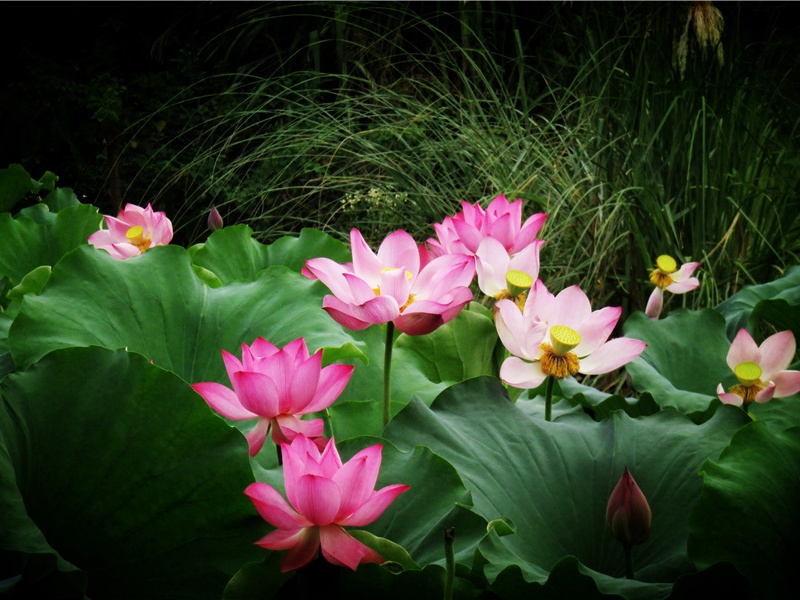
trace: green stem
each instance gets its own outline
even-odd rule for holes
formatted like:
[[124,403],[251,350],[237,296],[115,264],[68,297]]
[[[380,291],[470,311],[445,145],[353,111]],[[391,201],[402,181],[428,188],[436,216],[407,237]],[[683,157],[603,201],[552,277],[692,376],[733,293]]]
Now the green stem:
[[394,333],[394,325],[392,321],[387,323],[386,333],[384,365],[383,400],[383,425],[385,429],[390,417],[390,395],[391,387],[390,383],[392,350]]
[[552,397],[555,378],[552,375],[548,375],[546,382],[545,409],[545,421],[552,421]]
[[446,575],[444,587],[444,600],[452,600],[453,596],[455,570],[454,551],[453,547],[454,541],[454,527],[445,528],[444,534],[445,546],[445,557]]
[[624,551],[625,555],[625,559],[626,577],[629,579],[634,579],[634,573],[632,559],[632,544],[623,544]]

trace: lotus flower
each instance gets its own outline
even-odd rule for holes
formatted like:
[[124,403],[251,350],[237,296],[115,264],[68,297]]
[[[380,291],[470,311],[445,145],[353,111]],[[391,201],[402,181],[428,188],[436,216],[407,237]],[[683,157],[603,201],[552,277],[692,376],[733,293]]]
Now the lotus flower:
[[607,341],[621,314],[620,307],[606,307],[592,312],[588,298],[578,286],[568,287],[555,296],[549,292],[541,281],[537,281],[532,288],[522,311],[512,301],[504,299],[497,302],[496,326],[500,339],[512,356],[506,359],[501,366],[500,377],[506,383],[518,388],[529,389],[538,387],[549,374],[558,379],[581,373],[589,375],[610,372],[635,359],[647,347],[644,342],[624,337]]
[[108,229],[102,229],[92,234],[88,238],[89,243],[108,252],[116,259],[126,259],[141,254],[151,247],[169,244],[173,236],[172,224],[164,212],[154,212],[150,204],[145,208],[130,204],[126,204],[124,210],[120,211],[117,217],[104,216]]
[[300,420],[301,416],[323,410],[333,403],[348,383],[354,367],[350,365],[333,364],[322,368],[322,349],[310,356],[303,338],[296,339],[280,349],[259,336],[250,347],[242,343],[242,361],[223,349],[222,355],[233,390],[215,382],[196,383],[192,386],[216,412],[231,420],[260,419],[247,435],[250,455],[254,456],[261,449],[270,430],[275,444],[287,443],[299,434],[312,438],[322,437],[324,424],[322,419]]
[[668,291],[674,294],[683,294],[699,287],[699,280],[692,275],[700,263],[696,262],[685,263],[679,269],[675,260],[670,255],[662,255],[657,258],[657,268],[651,272],[650,281],[656,286],[650,296],[646,307],[645,314],[652,319],[657,319],[662,311],[664,290]]
[[216,206],[212,206],[207,219],[207,223],[208,227],[212,232],[217,230],[223,228],[224,224],[223,219]]
[[343,464],[332,438],[322,451],[306,437],[299,435],[289,444],[282,444],[284,479],[287,502],[281,494],[268,484],[256,482],[246,488],[245,493],[253,502],[260,515],[277,529],[255,543],[269,550],[288,550],[280,568],[284,572],[298,569],[312,560],[320,548],[324,557],[331,563],[355,570],[360,563],[380,563],[384,561],[379,554],[358,541],[344,530],[343,526],[364,526],[376,520],[395,499],[410,487],[403,484],[393,484],[376,491],[375,486],[382,459],[380,444],[366,448]]
[[515,255],[535,240],[545,221],[547,214],[537,213],[529,217],[522,224],[522,199],[510,202],[501,194],[494,199],[484,212],[479,203],[471,204],[462,201],[462,211],[454,216],[445,218],[443,223],[433,225],[438,239],[429,238],[428,244],[434,257],[450,253],[459,253],[475,255],[482,240],[488,237],[498,240],[510,255]]
[[727,363],[739,381],[726,393],[721,383],[717,389],[717,395],[723,403],[746,407],[753,401],[764,403],[772,399],[794,395],[800,391],[800,371],[786,370],[794,358],[796,347],[795,339],[791,331],[785,331],[774,334],[758,346],[746,329],[742,328],[738,332],[729,349],[727,356]]
[[323,282],[333,294],[324,297],[323,308],[341,325],[354,330],[364,329],[373,324],[394,323],[398,330],[410,335],[424,335],[453,319],[473,297],[468,287],[474,275],[474,261],[470,256],[453,254],[437,257],[421,269],[419,249],[410,234],[400,229],[385,238],[376,255],[369,247],[358,230],[354,228],[351,232],[352,264],[339,264],[327,258],[317,258],[306,261],[307,273]]
[[527,292],[538,278],[539,272],[539,259],[540,249],[544,242],[540,240],[535,240],[512,257],[499,240],[491,237],[483,239],[478,247],[476,255],[476,269],[479,287],[486,296],[498,299],[509,299],[516,300],[519,305],[524,305]]
[[625,467],[623,474],[613,491],[607,504],[606,521],[611,532],[618,541],[628,546],[642,543],[646,540],[650,532],[652,516],[650,507],[644,495],[627,468]]

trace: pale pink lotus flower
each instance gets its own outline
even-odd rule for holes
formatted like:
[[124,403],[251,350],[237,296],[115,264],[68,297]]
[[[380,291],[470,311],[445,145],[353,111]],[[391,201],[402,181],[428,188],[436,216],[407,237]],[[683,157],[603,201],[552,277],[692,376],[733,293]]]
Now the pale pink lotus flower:
[[453,254],[437,257],[421,268],[420,252],[411,235],[401,230],[388,235],[381,243],[377,254],[372,251],[356,228],[351,230],[352,263],[339,264],[330,259],[322,257],[306,261],[307,273],[325,284],[333,294],[323,298],[323,308],[339,323],[345,327],[356,330],[364,329],[374,324],[394,323],[397,329],[409,335],[425,335],[453,319],[473,297],[469,287],[474,275],[474,258],[460,254]]
[[427,243],[433,256],[439,256],[450,253],[458,253],[475,255],[482,240],[487,237],[491,237],[499,241],[510,255],[514,255],[533,242],[545,222],[547,215],[543,213],[533,214],[522,223],[522,199],[510,203],[502,193],[496,197],[485,210],[476,201],[475,205],[462,201],[462,211],[451,217],[446,217],[441,224],[433,224],[437,237],[428,239]]
[[652,513],[646,498],[627,468],[625,467],[622,476],[612,492],[607,505],[606,520],[612,535],[620,542],[628,546],[644,542],[649,536],[652,518]]
[[492,237],[486,237],[480,242],[476,254],[476,269],[479,289],[487,296],[497,300],[504,299],[519,299],[518,305],[523,305],[527,292],[538,278],[540,263],[539,259],[541,246],[545,243],[541,240],[535,240],[512,256],[508,252],[500,241]]
[[216,382],[195,383],[191,385],[216,412],[231,420],[259,419],[247,435],[250,456],[255,456],[262,448],[270,429],[273,441],[278,444],[290,441],[299,434],[312,438],[322,437],[324,424],[322,419],[301,420],[301,416],[324,410],[336,400],[348,383],[354,366],[335,363],[322,368],[322,348],[310,356],[304,338],[298,338],[280,349],[259,336],[250,347],[242,343],[242,361],[223,349],[222,355],[233,390]]
[[103,215],[108,229],[99,230],[88,237],[89,243],[108,252],[116,259],[126,259],[138,255],[155,246],[168,245],[173,237],[173,225],[164,212],[155,212],[149,203],[145,209],[129,203],[119,213],[117,217]]
[[668,255],[660,255],[657,259],[657,268],[651,272],[650,280],[655,287],[650,296],[646,305],[645,314],[652,319],[658,319],[662,309],[665,290],[675,294],[683,294],[695,289],[699,286],[698,278],[691,276],[701,263],[697,262],[684,263],[679,269],[676,260]]
[[610,372],[633,360],[641,354],[647,345],[642,341],[623,337],[608,340],[620,317],[621,307],[605,307],[592,312],[589,299],[578,286],[567,287],[556,296],[549,292],[541,281],[537,280],[532,288],[522,311],[513,301],[504,299],[497,302],[496,325],[499,337],[511,355],[501,364],[500,377],[506,383],[517,388],[530,389],[538,387],[549,374],[559,379],[580,373],[590,375]]
[[753,401],[764,404],[773,398],[787,397],[800,392],[800,371],[787,370],[795,355],[796,345],[793,333],[789,330],[770,335],[759,347],[746,329],[741,328],[735,337],[729,349],[726,359],[728,365],[740,382],[726,392],[720,382],[717,388],[717,395],[723,403],[746,407]]
[[324,557],[334,565],[348,567],[354,571],[360,563],[383,563],[383,558],[379,554],[354,538],[344,530],[342,526],[361,527],[375,521],[399,495],[410,488],[404,484],[392,484],[378,490],[374,490],[382,459],[382,444],[373,445],[359,452],[343,464],[332,438],[322,451],[306,437],[299,435],[289,444],[282,444],[284,483],[287,500],[275,489],[266,483],[258,482],[249,485],[244,492],[253,502],[260,515],[269,523],[278,528],[255,543],[269,550],[288,550],[281,567],[282,573],[297,569],[312,561],[320,548]]

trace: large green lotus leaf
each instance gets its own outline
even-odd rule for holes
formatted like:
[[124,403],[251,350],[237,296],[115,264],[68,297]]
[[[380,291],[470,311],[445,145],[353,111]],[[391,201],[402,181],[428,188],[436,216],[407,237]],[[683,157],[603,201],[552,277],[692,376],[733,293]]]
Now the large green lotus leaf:
[[675,408],[697,420],[705,420],[720,403],[716,395],[717,384],[722,383],[726,387],[734,383],[733,376],[725,360],[731,343],[726,336],[724,318],[711,308],[698,311],[678,309],[664,319],[654,320],[639,312],[633,314],[624,324],[623,331],[626,336],[647,342],[647,347],[639,357],[626,365],[634,386],[639,392],[649,392],[660,406]]
[[311,229],[302,229],[300,236],[286,236],[269,245],[262,244],[252,237],[253,232],[247,225],[235,225],[218,230],[211,234],[205,243],[193,253],[192,259],[195,264],[212,272],[224,283],[236,281],[254,281],[261,271],[271,266],[282,265],[300,273],[306,259],[324,256],[340,262],[351,260],[350,252],[343,243],[320,231]]
[[[472,495],[475,510],[486,519],[509,518],[516,533],[502,537],[488,538],[479,548],[490,563],[485,570],[490,581],[511,564],[519,566],[529,582],[545,583],[551,568],[565,556],[576,556],[604,593],[616,593],[629,597],[647,597],[692,568],[686,556],[688,514],[703,485],[696,472],[707,458],[716,457],[732,436],[748,419],[742,410],[723,405],[708,422],[698,425],[676,411],[662,411],[654,415],[634,419],[619,411],[606,421],[596,422],[584,414],[569,414],[550,422],[532,418],[511,401],[497,379],[482,377],[449,387],[429,406],[414,400],[388,425],[384,436],[400,449],[423,444],[454,465]],[[605,514],[607,500],[627,465],[649,501],[654,515],[651,537],[633,551],[638,584],[624,579],[623,550],[606,529]]]
[[45,265],[53,266],[68,252],[82,245],[86,245],[88,236],[100,228],[101,219],[96,207],[81,204],[67,207],[54,214],[48,212],[46,205],[41,204],[34,206],[38,213],[46,213],[50,218],[44,222],[22,215],[12,218],[9,213],[0,213],[0,275],[7,275],[16,286],[26,274],[37,267]]
[[22,165],[13,162],[9,167],[0,169],[0,213],[10,211],[16,203],[23,199],[28,193],[34,193],[40,189],[40,184],[31,178],[29,174]]
[[[252,542],[265,533],[264,524],[242,492],[253,479],[245,440],[242,435],[218,419],[186,382],[133,353],[95,348],[70,348],[48,354],[30,369],[10,375],[0,382],[0,433],[10,462],[16,489],[6,481],[8,471],[3,469],[2,503],[14,509],[0,514],[1,531],[13,526],[23,528],[9,540],[12,552],[43,552],[42,536],[57,555],[86,574],[88,598],[219,598],[229,578],[244,564],[260,557]],[[18,499],[24,501],[24,516]]]
[[[800,336],[798,309],[800,302],[800,266],[794,266],[786,271],[783,277],[769,283],[747,286],[715,307],[725,318],[727,325],[727,337],[732,340],[740,328],[746,328],[752,332],[752,328],[758,320],[763,319],[770,321],[779,329],[792,328],[796,337]],[[782,300],[780,304],[770,306],[774,300]],[[768,306],[759,306],[766,301]],[[782,310],[790,306],[790,311]]]
[[311,351],[328,346],[349,348],[349,356],[361,356],[351,338],[321,308],[322,285],[279,266],[266,270],[253,282],[234,283],[215,289],[209,288],[195,274],[186,250],[177,246],[157,247],[129,260],[118,260],[90,245],[68,254],[53,270],[49,282],[40,295],[26,298],[9,332],[9,343],[12,355],[19,368],[25,368],[50,351],[65,347],[97,345],[113,349],[126,347],[151,359],[158,365],[173,371],[189,382],[216,381],[227,384],[228,380],[220,352],[222,348],[241,356],[241,343],[251,344],[260,335],[280,347],[303,335]]
[[759,421],[741,428],[717,460],[711,459],[702,466],[703,486],[702,493],[691,514],[688,545],[690,557],[700,568],[724,561],[730,562],[747,577],[756,598],[788,598],[795,596],[800,583],[800,573],[797,568],[798,542],[800,538],[800,520],[796,514],[800,503],[800,428],[795,427],[778,434]]
[[[417,585],[419,594],[425,597],[441,596],[441,575],[430,575],[430,570],[423,575],[417,573],[433,565],[444,567],[444,531],[449,528],[455,529],[454,550],[455,559],[466,573],[470,570],[475,549],[487,531],[487,521],[468,508],[472,500],[458,474],[450,464],[426,447],[416,447],[407,452],[401,452],[383,439],[371,437],[359,437],[336,444],[344,462],[364,447],[382,444],[382,460],[376,490],[398,482],[409,485],[409,489],[396,498],[378,519],[353,534],[382,554],[386,560],[394,560],[393,556],[382,550],[399,544],[402,554],[408,553],[413,564],[412,568],[398,560],[373,571],[360,566],[356,574],[345,573],[346,569],[329,569],[318,564],[326,562],[319,557],[311,567],[302,569],[292,575],[301,581],[290,581],[280,573],[274,557],[266,558],[263,565],[244,566],[226,589],[226,597],[254,597],[259,590],[274,590],[276,597],[283,597],[287,590],[308,589],[325,573],[324,580],[329,594],[350,589],[381,591],[380,597],[400,598],[401,590]],[[276,468],[266,470],[256,469],[256,479],[265,482],[284,494],[282,469]]]

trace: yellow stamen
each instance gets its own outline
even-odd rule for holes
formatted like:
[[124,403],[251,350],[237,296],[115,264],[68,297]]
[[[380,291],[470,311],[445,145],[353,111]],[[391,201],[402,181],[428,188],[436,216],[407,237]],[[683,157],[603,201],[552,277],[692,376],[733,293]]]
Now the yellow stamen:
[[507,288],[510,296],[516,297],[522,294],[527,294],[533,284],[533,280],[531,276],[519,270],[511,270],[507,272],[506,278]]
[[132,226],[126,233],[126,237],[132,245],[136,246],[142,253],[150,247],[151,243],[151,239],[143,237],[143,228],[140,226]]
[[675,281],[672,279],[671,274],[677,270],[677,263],[670,255],[660,255],[656,261],[658,267],[651,272],[650,277],[650,282],[663,290]]
[[581,340],[581,336],[574,329],[561,325],[556,325],[551,328],[549,334],[552,345],[553,352],[558,356],[563,356],[580,344]]
[[751,403],[759,392],[764,388],[764,385],[758,382],[748,386],[740,384],[735,385],[729,388],[729,392],[736,394],[743,398],[743,401],[745,406]]
[[577,356],[571,352],[567,352],[561,356],[555,353],[553,347],[547,343],[543,343],[539,346],[543,353],[539,360],[542,372],[558,379],[562,379],[577,374],[579,367],[579,361]]

